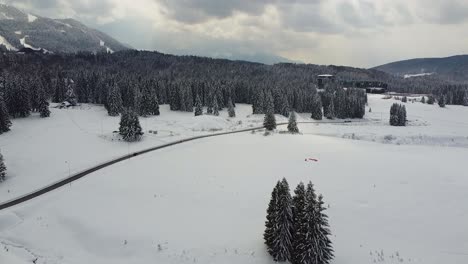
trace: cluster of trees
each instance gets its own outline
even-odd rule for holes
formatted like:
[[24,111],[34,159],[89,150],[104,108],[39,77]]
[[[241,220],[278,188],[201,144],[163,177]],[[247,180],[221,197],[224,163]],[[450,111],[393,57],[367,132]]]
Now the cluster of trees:
[[[349,88],[345,90],[339,86],[335,85],[329,85],[322,94],[321,100],[323,107],[323,115],[328,119],[340,118],[338,119],[353,118],[362,118],[365,114],[365,106],[367,103],[367,95],[364,89]],[[312,118],[320,120],[321,118],[314,118],[314,110],[312,113]],[[319,116],[317,109],[317,117]]]
[[0,134],[9,131],[11,126],[10,117],[17,118],[27,117],[33,112],[39,113],[41,117],[49,117],[50,113],[48,99],[49,97],[46,90],[37,76],[29,76],[31,75],[22,76],[17,74],[7,73],[3,72],[0,76]]
[[332,243],[329,237],[331,233],[328,222],[328,216],[324,213],[325,209],[322,195],[317,196],[312,183],[308,183],[307,187],[301,182],[294,191],[294,197],[291,197],[289,185],[286,179],[281,180],[283,181],[278,181],[272,192],[272,196],[268,206],[265,226],[264,239],[269,253],[275,261],[289,261],[294,264],[328,264],[334,257]]
[[439,101],[441,101],[443,97],[443,104],[445,107],[445,104],[450,105],[461,105],[468,106],[468,87],[464,85],[449,85],[435,90],[434,93],[438,97]]
[[390,113],[390,125],[393,126],[406,126],[407,118],[406,107],[403,105],[396,103],[395,103],[391,106]]

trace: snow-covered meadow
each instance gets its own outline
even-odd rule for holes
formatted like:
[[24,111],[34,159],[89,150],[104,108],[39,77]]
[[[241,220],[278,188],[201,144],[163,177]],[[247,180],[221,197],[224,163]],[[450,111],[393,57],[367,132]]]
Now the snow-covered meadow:
[[[465,162],[468,156],[468,107],[452,106],[442,109],[435,105],[407,103],[409,125],[405,127],[389,127],[388,112],[393,99],[385,100],[379,95],[369,96],[369,105],[372,109],[363,122],[339,124],[299,124],[302,135],[275,134],[265,137],[261,131],[203,139],[156,151],[106,168],[58,190],[0,213],[0,263],[30,263],[37,258],[36,263],[273,263],[264,248],[262,235],[264,228],[265,213],[271,190],[278,179],[286,176],[292,188],[300,181],[312,180],[330,206],[328,210],[336,255],[334,263],[468,263],[468,214],[466,192],[468,185]],[[118,118],[107,116],[103,107],[84,105],[80,109],[53,110],[51,118],[44,120],[35,117],[14,120],[12,131],[0,136],[0,148],[6,160],[9,176],[6,182],[0,184],[0,202],[13,198],[100,162],[135,151],[189,136],[261,126],[263,116],[252,116],[250,105],[237,105],[237,118],[229,119],[224,110],[219,117],[208,116],[194,117],[192,113],[171,112],[163,105],[160,117],[140,118],[145,135],[142,141],[132,144],[122,143],[112,132],[118,128]],[[298,121],[312,121],[307,114],[298,116]],[[318,158],[319,162],[305,162],[308,157]],[[287,120],[277,115],[277,122]],[[158,134],[148,133],[156,129]]]

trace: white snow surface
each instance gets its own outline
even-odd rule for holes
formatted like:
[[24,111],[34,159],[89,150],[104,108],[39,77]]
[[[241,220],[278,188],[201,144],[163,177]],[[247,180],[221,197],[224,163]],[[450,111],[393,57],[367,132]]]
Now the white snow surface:
[[20,40],[21,46],[22,44],[25,48],[29,48],[35,50],[39,50],[39,48],[36,48],[32,46],[31,45],[26,43],[26,38],[30,36],[27,35],[22,38]]
[[[334,263],[382,263],[463,264],[468,262],[468,215],[466,191],[468,187],[465,165],[468,148],[468,107],[450,106],[446,108],[418,103],[406,103],[409,122],[408,127],[389,127],[388,112],[393,99],[383,100],[381,95],[369,95],[371,111],[363,122],[343,124],[299,124],[302,135],[247,133],[198,140],[153,152],[108,167],[60,189],[18,206],[0,212],[0,263],[30,263],[36,258],[38,263],[273,263],[263,244],[265,213],[272,189],[278,179],[286,176],[293,190],[299,181],[313,181],[318,192],[323,193],[327,204],[336,255]],[[229,119],[225,110],[217,117],[170,111],[166,105],[161,106],[161,117],[139,118],[146,135],[141,142],[130,144],[122,142],[111,132],[118,129],[119,117],[108,117],[103,107],[88,105],[66,110],[54,109],[50,118],[42,119],[35,115],[25,119],[13,119],[13,130],[0,136],[0,147],[8,168],[8,180],[0,184],[0,201],[8,200],[66,176],[72,173],[117,156],[189,136],[261,126],[263,115],[251,115],[251,106],[238,104],[236,108],[237,117]],[[300,114],[297,121],[310,121],[309,114]],[[319,162],[304,162],[307,157],[317,158]],[[277,115],[278,123],[287,119]]]
[[28,22],[30,23],[34,22],[37,18],[37,17],[31,14],[26,15],[28,16]]
[[100,41],[100,46],[104,46],[105,44],[105,42],[101,40]]
[[428,76],[435,74],[433,73],[420,73],[418,74],[405,74],[404,76],[405,80],[407,78],[417,77]]
[[17,49],[8,42],[4,37],[0,35],[0,44],[2,44],[9,50],[11,50],[16,51]]
[[22,31],[15,31],[15,34],[20,35],[22,34]]

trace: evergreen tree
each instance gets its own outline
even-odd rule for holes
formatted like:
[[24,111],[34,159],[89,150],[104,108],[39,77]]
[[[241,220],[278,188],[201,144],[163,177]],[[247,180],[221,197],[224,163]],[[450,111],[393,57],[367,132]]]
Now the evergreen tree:
[[195,116],[199,116],[203,114],[203,108],[201,100],[199,96],[199,95],[196,96],[195,107],[194,114]]
[[303,213],[298,215],[300,217],[295,224],[299,228],[297,236],[299,236],[299,240],[295,242],[294,254],[295,252],[294,264],[321,264],[318,260],[318,255],[320,251],[319,241],[318,219],[317,200],[313,184],[309,182],[306,189],[304,210]]
[[119,89],[117,85],[114,84],[114,85],[110,87],[110,90],[108,94],[107,102],[106,106],[109,116],[115,116],[119,115],[120,112],[122,112],[123,106],[122,97]]
[[462,104],[465,106],[468,106],[468,91],[465,91]]
[[207,114],[211,115],[212,113],[213,115],[213,96],[210,96],[208,100],[207,109]]
[[427,100],[427,104],[433,105],[435,103],[435,99],[433,95],[429,95]]
[[425,104],[426,102],[425,96],[422,96],[421,101],[421,103]]
[[265,113],[265,94],[263,90],[260,90],[256,95],[254,101],[252,105],[253,110],[253,114],[261,114]]
[[3,96],[0,95],[0,134],[4,133],[9,131],[12,123],[11,123],[7,107],[5,102],[4,101]]
[[213,115],[215,116],[219,116],[219,107],[217,98],[215,97],[213,101]]
[[270,201],[268,206],[266,220],[265,224],[266,228],[264,234],[264,238],[268,253],[273,256],[274,252],[273,252],[275,244],[275,237],[277,233],[277,227],[278,225],[276,221],[277,219],[276,215],[278,210],[278,190],[281,184],[280,181],[278,181],[272,192]]
[[405,126],[406,124],[407,119],[406,118],[406,107],[402,105],[395,103],[391,106],[390,113],[390,125],[393,126]]
[[50,113],[49,106],[49,102],[44,98],[43,97],[40,101],[39,107],[40,117],[45,118],[45,117],[49,117],[51,112]]
[[126,141],[131,142],[138,141],[140,140],[142,135],[143,135],[142,129],[139,122],[138,116],[135,111],[134,111],[130,109],[127,109],[122,113],[121,118],[119,130],[119,133],[123,138]]
[[438,99],[438,105],[442,108],[444,108],[446,104],[446,99],[444,95],[441,95]]
[[7,106],[9,113],[12,117],[26,117],[30,115],[31,107],[29,90],[24,82],[25,81],[16,80],[9,89],[6,100]]
[[328,217],[324,212],[326,209],[323,200],[323,196],[319,194],[318,198],[317,209],[317,214],[318,236],[316,240],[318,244],[318,250],[316,258],[317,263],[325,264],[329,264],[334,257],[332,243],[329,237],[331,236],[331,232],[329,228]]
[[407,96],[403,96],[401,101],[404,103],[407,103]]
[[297,126],[296,115],[294,111],[293,111],[291,112],[290,113],[288,123],[288,127],[287,127],[289,132],[295,134],[295,133],[299,133],[299,130]]
[[233,103],[232,102],[231,98],[229,98],[228,103],[228,113],[229,117],[231,117],[232,118],[236,116],[236,115]]
[[292,260],[292,247],[293,223],[292,204],[292,200],[289,187],[288,181],[284,177],[278,190],[278,200],[277,205],[276,220],[275,220],[277,227],[275,234],[274,234],[272,255],[274,260],[282,262],[285,261]]
[[7,169],[5,164],[4,163],[4,159],[2,154],[0,152],[0,182],[4,181],[6,177],[6,171]]
[[155,90],[151,87],[149,83],[147,83],[143,85],[143,87],[139,100],[139,113],[141,116],[160,115],[158,99]]
[[328,108],[326,116],[327,119],[334,119],[335,117],[335,111],[334,104],[333,100],[331,100],[328,106]]
[[273,99],[271,94],[267,94],[266,98],[265,99],[265,108],[266,106],[265,112],[264,123],[263,123],[265,128],[270,131],[276,129],[276,119],[274,113],[274,108]]
[[320,97],[316,92],[313,96],[312,103],[312,111],[311,118],[313,118],[315,120],[322,120],[323,115],[322,110],[322,102]]
[[304,225],[305,212],[306,198],[306,193],[304,184],[301,181],[294,191],[295,194],[293,198],[293,223],[294,223],[293,227],[294,232],[293,233],[293,257],[291,261],[293,263],[301,263],[300,259],[298,258],[299,254],[305,243],[306,225]]

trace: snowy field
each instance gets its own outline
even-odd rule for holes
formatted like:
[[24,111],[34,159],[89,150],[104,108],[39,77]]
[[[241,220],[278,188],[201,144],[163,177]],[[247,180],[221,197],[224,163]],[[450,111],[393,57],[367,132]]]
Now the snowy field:
[[[160,150],[106,168],[58,190],[0,213],[0,263],[30,263],[37,258],[36,263],[272,263],[264,248],[262,235],[264,228],[265,212],[272,188],[278,179],[286,176],[292,188],[300,181],[312,180],[330,206],[328,211],[336,255],[334,263],[421,263],[425,264],[468,263],[468,214],[466,192],[468,185],[465,162],[468,155],[468,107],[449,106],[445,109],[418,103],[407,103],[409,127],[389,127],[388,112],[393,99],[383,100],[380,96],[369,96],[372,113],[367,113],[365,122],[341,124],[300,124],[303,135],[276,134],[266,137],[260,132],[239,134],[205,139]],[[0,148],[6,159],[9,175],[8,180],[0,185],[0,201],[5,201],[61,178],[75,172],[117,156],[189,136],[260,126],[263,116],[251,116],[251,106],[237,105],[237,118],[229,119],[224,111],[220,117],[193,117],[192,113],[169,112],[163,105],[161,116],[139,119],[146,133],[143,141],[133,144],[120,143],[112,132],[118,128],[118,118],[108,116],[102,107],[85,105],[79,109],[53,110],[51,118],[44,120],[34,117],[14,121],[13,131],[0,136]],[[304,162],[306,157],[318,158],[318,163]],[[311,121],[307,115],[301,115],[298,121]],[[159,134],[149,134],[148,130],[157,130]]]

